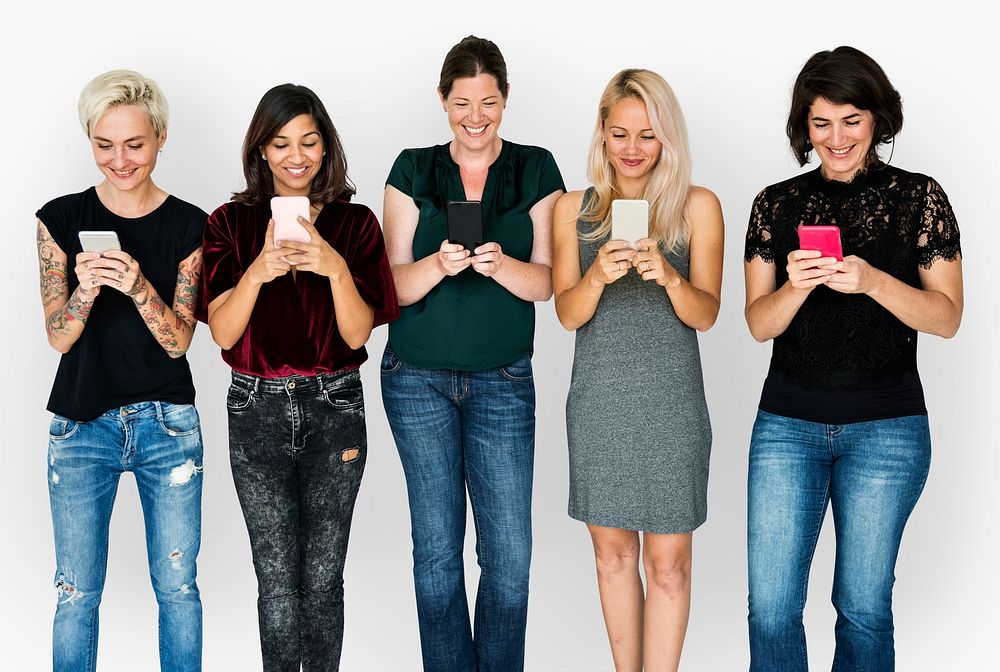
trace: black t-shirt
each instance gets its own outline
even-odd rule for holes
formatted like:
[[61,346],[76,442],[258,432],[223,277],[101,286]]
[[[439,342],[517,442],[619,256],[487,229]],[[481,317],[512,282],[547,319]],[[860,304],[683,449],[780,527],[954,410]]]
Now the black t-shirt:
[[[835,424],[927,414],[916,364],[917,333],[867,295],[845,294],[821,285],[812,291],[784,332],[774,339],[769,371],[759,408],[772,413],[805,420]],[[876,268],[913,287],[920,288],[919,268],[927,269],[938,260],[954,260],[960,256],[960,237],[955,215],[942,188],[933,178],[879,163],[858,174],[851,182],[827,181],[817,169],[763,189],[754,202],[746,238],[745,261],[758,257],[774,264],[777,288],[787,281],[786,261],[788,253],[799,248],[797,232],[798,225],[839,225],[844,255],[857,255]]]
[[[171,358],[151,334],[132,299],[111,287],[102,287],[80,338],[61,358],[47,407],[49,411],[77,421],[90,420],[111,409],[143,401],[160,401],[179,404],[194,403],[195,392],[186,356]],[[80,230],[114,230],[117,234],[123,250],[139,263],[141,271],[168,307],[173,303],[179,264],[200,246],[207,212],[170,195],[155,211],[133,220],[115,215],[101,203],[93,186],[86,191],[57,198],[43,206],[36,214],[67,258],[69,290],[73,292],[79,283],[74,271],[76,255],[83,251],[78,235]]]

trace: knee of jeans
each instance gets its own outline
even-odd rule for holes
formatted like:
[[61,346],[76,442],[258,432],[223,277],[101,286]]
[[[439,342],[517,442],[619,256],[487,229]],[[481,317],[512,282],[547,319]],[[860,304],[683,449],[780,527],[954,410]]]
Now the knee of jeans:
[[798,626],[802,623],[803,611],[803,606],[789,594],[776,591],[767,591],[751,590],[749,601],[749,621],[751,630],[759,634],[780,634]]
[[79,586],[73,577],[61,572],[54,581],[54,587],[57,593],[57,609],[70,608],[92,609],[97,607],[101,600],[102,588],[89,588],[85,590]]
[[863,589],[859,587],[849,588],[836,586],[832,596],[832,600],[839,617],[849,623],[861,629],[872,632],[893,632],[893,621],[891,605],[891,584],[888,590],[880,590],[876,588]]

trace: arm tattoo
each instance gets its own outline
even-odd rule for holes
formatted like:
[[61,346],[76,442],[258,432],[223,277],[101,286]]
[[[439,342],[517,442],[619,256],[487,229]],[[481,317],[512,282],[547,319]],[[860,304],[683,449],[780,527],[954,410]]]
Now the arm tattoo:
[[93,305],[93,299],[84,299],[79,292],[74,292],[63,309],[54,311],[47,320],[47,328],[52,334],[61,335],[66,335],[69,331],[72,322],[77,321],[85,325],[90,315]]
[[66,261],[59,258],[59,247],[40,221],[37,228],[36,240],[38,249],[39,278],[43,307],[46,308],[55,301],[65,296],[68,290],[68,284],[66,266]]

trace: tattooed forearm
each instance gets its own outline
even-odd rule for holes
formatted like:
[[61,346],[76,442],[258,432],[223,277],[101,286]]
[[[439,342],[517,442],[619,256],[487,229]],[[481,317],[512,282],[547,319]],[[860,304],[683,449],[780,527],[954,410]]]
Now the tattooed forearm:
[[175,309],[187,308],[193,311],[197,298],[199,281],[202,268],[202,255],[200,249],[179,265],[176,286]]
[[45,227],[39,222],[37,227],[36,240],[38,249],[39,277],[41,295],[43,306],[46,308],[54,302],[65,297],[68,291],[67,266],[65,258]]
[[149,330],[170,357],[176,358],[184,355],[191,341],[194,329],[195,319],[194,314],[202,264],[202,257],[200,248],[179,264],[173,306],[168,306],[145,277],[137,281],[133,290],[128,293],[132,298]]
[[81,293],[78,291],[73,293],[65,307],[52,313],[47,320],[47,327],[50,333],[55,336],[65,336],[69,334],[74,322],[78,322],[82,327],[88,321],[93,305],[93,299],[82,298]]

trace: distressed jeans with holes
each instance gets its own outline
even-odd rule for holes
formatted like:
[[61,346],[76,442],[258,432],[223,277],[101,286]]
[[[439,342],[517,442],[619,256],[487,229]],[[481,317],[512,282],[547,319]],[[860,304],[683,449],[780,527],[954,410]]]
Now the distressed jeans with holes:
[[227,400],[231,464],[235,484],[248,530],[258,584],[258,615],[264,672],[310,672],[330,672],[339,669],[344,626],[343,573],[354,506],[365,465],[367,448],[363,394],[359,370],[343,373],[268,379],[233,372]]
[[202,607],[195,579],[200,540],[203,450],[198,414],[193,406],[154,402],[143,402],[116,408],[88,422],[78,422],[56,415],[51,422],[48,456],[48,484],[54,531],[57,566],[55,580],[58,600],[53,629],[53,671],[58,672],[90,672],[97,667],[98,611],[106,574],[109,523],[121,473],[131,470],[135,477],[144,516],[149,570],[159,610],[160,669],[164,672],[192,672],[201,670],[202,640]]
[[889,672],[895,669],[891,602],[896,559],[904,526],[918,499],[928,474],[931,452],[927,416],[911,416],[838,425],[804,421],[759,411],[751,438],[748,495],[749,624],[751,672],[806,672],[808,667],[805,633],[802,620],[810,566],[828,503],[832,509],[836,538],[836,559],[832,597],[837,613],[833,672]]
[[[523,671],[531,549],[531,510],[536,402],[529,354],[506,366],[486,371],[432,370],[408,366],[387,346],[381,364],[383,402],[401,460],[407,484],[413,544],[413,568],[424,672],[516,672]],[[472,507],[480,576],[473,632],[465,588],[463,556],[466,528],[466,490]]]

